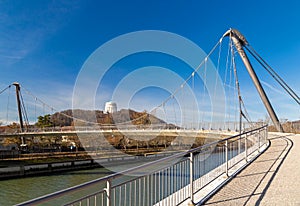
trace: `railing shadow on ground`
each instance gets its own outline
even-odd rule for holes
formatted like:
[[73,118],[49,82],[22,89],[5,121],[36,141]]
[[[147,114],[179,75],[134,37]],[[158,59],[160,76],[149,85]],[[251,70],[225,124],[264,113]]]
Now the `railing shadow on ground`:
[[[284,161],[288,155],[290,151],[293,146],[293,142],[285,136],[278,136],[270,139],[270,144],[274,144],[274,140],[278,139],[282,139],[287,143],[283,144],[272,145],[261,157],[258,157],[262,159],[257,160],[251,164],[241,173],[237,174],[237,176],[230,181],[237,181],[236,185],[242,188],[247,183],[247,189],[236,191],[238,190],[231,191],[231,195],[224,187],[219,190],[221,198],[213,197],[203,204],[206,205],[229,205],[233,204],[244,205],[259,205],[264,197],[271,184],[278,172]],[[263,171],[259,171],[259,168],[264,168]],[[278,151],[278,147],[281,147],[282,149]],[[267,158],[271,155],[273,158]],[[244,182],[243,179],[248,179]],[[262,165],[266,166],[265,169]],[[276,158],[273,157],[276,154]],[[228,185],[229,187],[234,185]],[[243,183],[239,185],[239,183]],[[218,195],[216,192],[216,196]],[[225,189],[222,191],[220,190]]]
[[[256,205],[259,204],[265,195],[272,182],[279,170],[283,163],[293,146],[293,141],[287,138],[288,137],[283,137],[286,139],[287,143],[288,144],[288,140],[291,145],[290,144],[289,148],[287,144],[286,148],[284,150],[286,150],[287,148],[286,154],[282,158],[279,164],[276,168],[267,184],[264,189],[256,203]],[[283,153],[285,151],[281,152]],[[278,159],[280,159],[279,157]]]

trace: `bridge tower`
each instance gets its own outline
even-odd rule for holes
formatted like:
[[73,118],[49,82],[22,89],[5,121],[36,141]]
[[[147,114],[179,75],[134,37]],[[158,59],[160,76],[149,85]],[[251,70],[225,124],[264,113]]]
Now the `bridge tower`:
[[261,98],[263,103],[266,108],[271,119],[274,125],[279,132],[283,132],[283,129],[275,112],[263,88],[251,64],[248,57],[243,48],[243,47],[248,45],[248,43],[246,39],[239,31],[234,29],[230,29],[223,35],[225,36],[229,36],[232,40],[244,64]]
[[[18,112],[20,127],[21,132],[24,132],[24,126],[22,112],[21,102],[20,95],[20,84],[18,82],[14,82],[13,85],[15,86],[16,90],[16,96],[17,102]],[[21,143],[22,141],[21,147],[24,146],[25,146],[25,141],[24,137],[21,137]]]

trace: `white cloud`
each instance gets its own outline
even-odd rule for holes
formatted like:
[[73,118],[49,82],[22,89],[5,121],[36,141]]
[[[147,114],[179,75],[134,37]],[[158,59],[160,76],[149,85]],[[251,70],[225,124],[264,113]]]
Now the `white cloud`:
[[270,89],[274,92],[278,94],[279,94],[283,95],[288,96],[288,94],[276,88],[268,83],[264,81],[261,81],[261,83]]

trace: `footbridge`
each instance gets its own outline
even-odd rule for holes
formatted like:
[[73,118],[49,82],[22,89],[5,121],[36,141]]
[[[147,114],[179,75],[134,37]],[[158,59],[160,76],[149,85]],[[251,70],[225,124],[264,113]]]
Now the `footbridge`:
[[[165,156],[150,162],[144,157],[136,157],[139,163],[145,163],[125,170],[117,169],[119,165],[98,163],[114,172],[114,174],[17,204],[20,205],[76,205],[123,206],[156,205],[154,206],[234,204],[240,205],[266,204],[273,203],[278,199],[284,200],[283,192],[292,192],[291,199],[292,203],[299,204],[299,197],[284,183],[279,187],[281,180],[295,180],[285,168],[289,168],[296,175],[299,170],[299,166],[293,166],[293,159],[287,154],[292,153],[296,156],[293,143],[300,136],[283,133],[284,129],[250,61],[249,55],[274,78],[293,100],[299,105],[300,101],[299,97],[250,45],[244,36],[235,29],[229,29],[203,60],[193,70],[186,80],[160,104],[151,111],[135,117],[128,113],[128,117],[116,118],[105,130],[99,120],[109,116],[102,116],[98,113],[88,117],[77,115],[74,109],[72,114],[59,111],[38,98],[19,84],[15,83],[2,90],[0,94],[9,93],[10,88],[15,86],[18,123],[12,123],[10,119],[11,112],[7,111],[0,119],[6,119],[7,125],[1,127],[0,134],[0,139],[19,142],[24,146],[34,138],[48,137],[78,136],[81,141],[86,138],[93,138],[92,144],[99,147],[106,143],[107,138],[114,138],[115,134],[123,136],[125,140],[135,139],[145,143],[156,137],[173,137],[176,144],[189,145],[174,152],[172,144],[161,153],[172,151],[172,155]],[[264,121],[256,122],[252,121],[245,107],[245,101],[241,93],[237,70],[238,62],[246,69],[252,80],[264,106],[272,122],[270,122],[279,133],[268,133],[268,126]],[[50,119],[54,112],[58,115],[66,117],[72,128],[67,130]],[[31,109],[26,109],[23,90],[31,99]],[[198,135],[206,137],[200,146],[193,142]],[[153,117],[165,118],[160,125],[152,124]],[[216,63],[216,71],[209,70],[214,59]],[[32,119],[36,120],[38,115],[37,108],[40,108],[39,122],[35,123]],[[188,97],[193,90],[193,101]],[[238,54],[241,61],[236,61]],[[276,194],[277,188],[281,195]],[[221,43],[228,40],[228,44]],[[272,201],[271,196],[276,196]],[[224,76],[219,75],[224,72]]]

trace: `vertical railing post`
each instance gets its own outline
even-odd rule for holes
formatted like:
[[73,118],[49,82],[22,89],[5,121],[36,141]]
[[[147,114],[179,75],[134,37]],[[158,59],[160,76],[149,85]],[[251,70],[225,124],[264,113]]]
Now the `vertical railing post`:
[[113,205],[111,203],[111,179],[108,179],[106,182],[107,185],[105,190],[106,192],[107,201],[106,205],[109,206]]
[[258,133],[258,152],[260,152],[261,142],[261,136],[262,130],[259,130]]
[[266,125],[265,130],[266,136],[265,137],[265,141],[268,140],[268,127]]
[[238,139],[238,154],[242,153],[241,152],[241,132],[240,135]]
[[226,160],[225,165],[225,172],[228,177],[228,138],[225,142],[225,162]]
[[245,134],[245,161],[247,162],[248,161],[247,158],[248,154],[246,153],[248,153],[247,148],[247,134]]
[[193,166],[193,152],[190,152],[189,161],[190,159],[190,197],[192,204],[194,201],[194,192],[193,179],[193,175],[194,171]]

